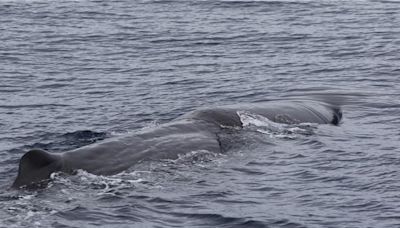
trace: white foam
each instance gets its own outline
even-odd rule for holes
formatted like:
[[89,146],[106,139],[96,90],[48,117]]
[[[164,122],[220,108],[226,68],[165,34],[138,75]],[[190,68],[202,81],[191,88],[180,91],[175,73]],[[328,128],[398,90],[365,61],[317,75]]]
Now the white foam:
[[293,139],[300,135],[308,134],[312,133],[312,129],[318,125],[311,123],[291,124],[277,123],[270,120],[266,117],[256,114],[245,111],[238,111],[237,113],[240,118],[244,128],[268,135],[272,138],[282,138]]
[[275,130],[277,131],[282,130],[285,125],[286,124],[282,124],[274,122],[270,120],[266,117],[248,112],[246,111],[238,111],[237,113],[239,116],[242,123],[244,127],[252,126],[259,127],[265,127],[271,130]]

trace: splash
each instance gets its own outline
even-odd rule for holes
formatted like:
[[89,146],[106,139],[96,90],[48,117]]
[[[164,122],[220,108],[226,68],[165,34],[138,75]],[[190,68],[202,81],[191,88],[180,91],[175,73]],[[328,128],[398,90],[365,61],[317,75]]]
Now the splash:
[[55,185],[62,186],[68,186],[69,190],[74,186],[79,189],[74,190],[78,190],[82,188],[89,188],[93,190],[96,189],[97,194],[100,195],[107,193],[118,191],[119,189],[132,188],[137,184],[143,182],[142,178],[138,177],[137,172],[123,172],[115,175],[109,176],[105,176],[92,174],[87,172],[83,170],[78,170],[75,176],[67,176],[61,173],[53,173],[51,176],[52,181],[48,188],[50,188]]
[[255,131],[260,133],[265,134],[273,138],[295,139],[300,135],[312,135],[315,128],[316,130],[317,124],[310,123],[290,124],[278,123],[274,122],[263,116],[252,113],[245,111],[238,111],[237,113],[242,123],[244,128],[251,131]]
[[179,155],[178,154],[178,159],[172,161],[176,164],[178,163],[183,164],[193,164],[200,165],[204,163],[208,163],[209,162],[214,161],[219,157],[223,155],[221,154],[220,154],[206,150],[194,150],[196,151],[191,151],[187,153]]

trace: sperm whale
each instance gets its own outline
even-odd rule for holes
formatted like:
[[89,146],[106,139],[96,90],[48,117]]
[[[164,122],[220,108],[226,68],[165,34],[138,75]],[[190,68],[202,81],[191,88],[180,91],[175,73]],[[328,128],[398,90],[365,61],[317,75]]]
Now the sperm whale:
[[218,153],[222,152],[222,146],[218,136],[225,127],[243,128],[243,124],[238,113],[242,111],[248,112],[265,117],[274,122],[289,124],[306,123],[328,124],[337,125],[341,122],[342,114],[340,107],[326,102],[307,100],[280,100],[273,101],[205,108],[201,108],[185,114],[167,123],[151,128],[145,129],[125,135],[108,139],[76,149],[60,153],[52,153],[39,149],[34,149],[25,153],[20,160],[18,174],[12,186],[16,188],[23,186],[35,186],[47,183],[50,177],[51,173],[58,172],[72,173],[76,170],[81,169],[96,175],[112,175],[126,170],[136,164],[148,160],[175,159],[181,154],[196,150],[205,150]]

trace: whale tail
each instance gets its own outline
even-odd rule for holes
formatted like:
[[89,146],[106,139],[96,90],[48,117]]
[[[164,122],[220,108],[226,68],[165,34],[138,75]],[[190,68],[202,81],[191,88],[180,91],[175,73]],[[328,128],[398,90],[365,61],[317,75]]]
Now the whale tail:
[[20,160],[19,167],[18,175],[12,186],[13,188],[26,187],[30,188],[35,187],[40,187],[47,184],[51,173],[61,170],[62,164],[60,155],[52,154],[40,149],[33,149],[24,154]]

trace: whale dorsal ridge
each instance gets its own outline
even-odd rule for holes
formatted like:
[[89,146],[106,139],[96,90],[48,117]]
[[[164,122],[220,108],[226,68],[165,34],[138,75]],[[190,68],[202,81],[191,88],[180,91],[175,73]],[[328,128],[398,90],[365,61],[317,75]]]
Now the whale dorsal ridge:
[[24,154],[20,161],[18,175],[12,187],[18,187],[25,186],[29,187],[34,183],[39,183],[50,178],[50,174],[57,171],[60,171],[62,165],[61,158],[59,155],[48,153],[47,151],[39,149],[33,149]]

